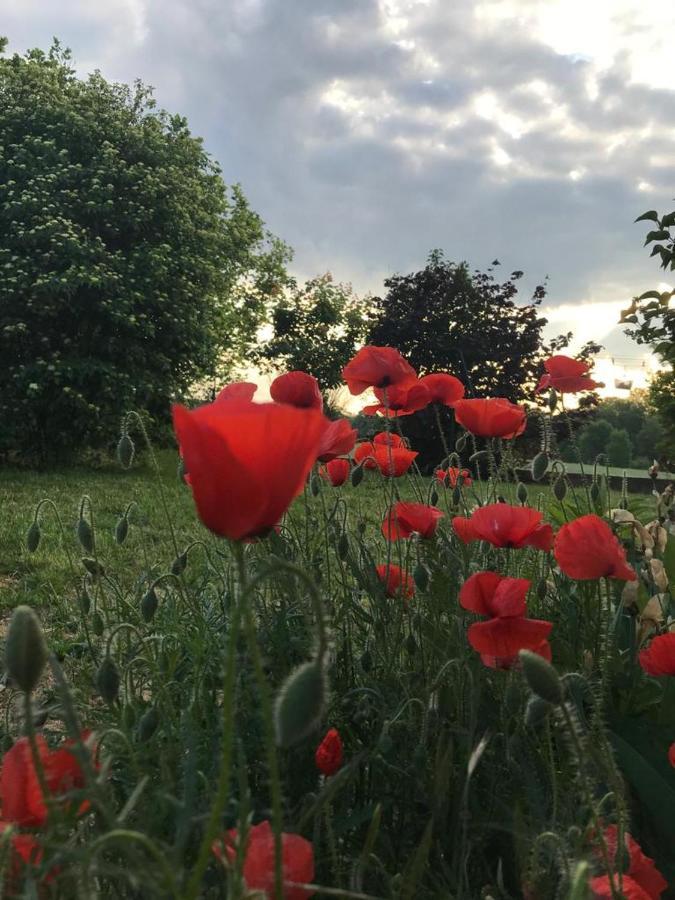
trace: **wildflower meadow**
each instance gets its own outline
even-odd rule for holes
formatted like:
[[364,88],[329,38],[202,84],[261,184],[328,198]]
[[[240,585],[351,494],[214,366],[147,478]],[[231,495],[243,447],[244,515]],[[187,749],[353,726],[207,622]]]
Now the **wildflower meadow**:
[[[547,359],[528,407],[502,398],[470,399],[460,378],[446,372],[419,375],[395,347],[364,345],[343,368],[343,380],[354,398],[372,388],[376,401],[364,410],[378,427],[371,440],[359,440],[348,418],[328,418],[317,379],[293,370],[274,379],[270,402],[257,402],[254,383],[227,383],[210,404],[173,406],[176,475],[168,482],[139,413],[125,414],[117,450],[120,497],[142,458],[155,478],[154,521],[142,518],[143,496],[136,490],[112,527],[100,525],[96,495],[56,503],[47,495],[32,510],[23,553],[32,562],[61,560],[64,575],[48,607],[16,606],[6,632],[3,751],[0,775],[2,896],[44,898],[303,898],[502,900],[642,900],[675,897],[675,633],[671,629],[675,551],[673,482],[654,476],[652,493],[636,497],[598,461],[571,479],[548,426],[571,396],[596,387],[587,363],[558,354]],[[443,454],[429,477],[422,475],[400,422],[419,409],[452,410],[459,429],[451,447],[438,417]],[[523,460],[518,445],[529,419],[536,418],[542,442],[533,460]],[[192,522],[176,525],[176,484]]]

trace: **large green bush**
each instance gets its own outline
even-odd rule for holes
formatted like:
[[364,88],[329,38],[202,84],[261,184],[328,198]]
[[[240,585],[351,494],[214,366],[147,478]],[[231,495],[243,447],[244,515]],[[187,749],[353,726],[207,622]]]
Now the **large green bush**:
[[[167,416],[170,397],[185,393],[194,381],[214,374],[222,354],[240,355],[242,346],[255,335],[267,292],[283,255],[276,244],[269,248],[261,219],[251,210],[239,188],[228,192],[218,169],[182,118],[156,110],[149,88],[108,83],[98,72],[83,80],[77,78],[66,53],[55,43],[48,54],[35,50],[0,60],[0,451],[45,459],[66,455],[77,447],[103,447],[116,434],[120,414],[131,406],[145,408],[155,420]],[[244,293],[234,290],[246,281]]]

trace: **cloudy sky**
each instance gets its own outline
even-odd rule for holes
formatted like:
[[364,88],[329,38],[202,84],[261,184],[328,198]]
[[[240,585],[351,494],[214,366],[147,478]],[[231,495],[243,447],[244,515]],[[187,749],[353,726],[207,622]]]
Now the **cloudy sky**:
[[613,325],[631,295],[659,286],[664,276],[641,247],[645,229],[632,221],[645,209],[671,210],[675,193],[675,93],[672,76],[675,4],[634,0],[149,0],[0,0],[0,32],[10,38],[10,51],[49,45],[54,34],[72,48],[79,71],[101,70],[107,78],[126,81],[139,77],[153,85],[160,105],[185,115],[222,166],[226,180],[239,182],[271,229],[294,246],[294,272],[304,278],[330,269],[338,280],[351,281],[358,292],[380,292],[385,275],[421,267],[430,248],[442,247],[449,257],[481,268],[498,256],[505,275],[515,268],[525,270],[530,288],[548,275],[550,332],[573,329],[579,342],[591,338],[604,342],[616,361],[601,360],[597,370],[607,377],[626,375],[639,384],[646,370],[635,369],[644,354]]

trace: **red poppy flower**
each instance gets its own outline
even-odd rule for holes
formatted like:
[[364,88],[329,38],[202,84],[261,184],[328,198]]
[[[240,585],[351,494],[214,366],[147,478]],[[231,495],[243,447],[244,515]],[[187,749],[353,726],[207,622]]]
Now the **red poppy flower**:
[[[612,876],[615,890],[613,893],[612,889],[609,875],[607,875],[593,877],[590,882],[593,900],[612,900],[616,895],[616,890],[618,887],[618,878],[616,875]],[[621,895],[627,900],[650,900],[649,894],[644,891],[630,876],[624,875],[622,878]]]
[[435,475],[438,481],[443,484],[447,484],[451,487],[455,487],[461,477],[461,484],[468,486],[472,484],[472,479],[468,470],[455,467],[449,467],[446,469],[440,469],[435,470]]
[[374,392],[379,402],[365,407],[361,411],[366,415],[374,415],[379,413],[387,417],[394,417],[410,415],[426,407],[430,401],[430,393],[427,387],[420,381],[416,381],[393,386],[383,389],[375,388]]
[[675,743],[670,745],[668,752],[668,760],[671,766],[675,768]]
[[563,525],[556,536],[554,548],[554,555],[562,571],[571,578],[581,580],[609,577],[629,581],[636,581],[636,572],[627,564],[625,551],[607,523],[595,514],[588,514]]
[[639,664],[647,674],[654,677],[667,676],[675,676],[675,632],[669,632],[653,638],[649,646],[638,654]]
[[325,479],[329,481],[334,488],[342,485],[347,481],[350,473],[351,465],[348,459],[339,458],[331,460],[319,468],[319,474]]
[[316,378],[302,371],[293,371],[281,375],[274,379],[270,387],[270,395],[275,402],[289,405],[303,409],[315,409],[319,411],[323,411],[323,398]]
[[375,448],[372,442],[361,442],[356,445],[353,457],[356,464],[363,464],[363,468],[368,469],[377,469],[377,463],[375,460]]
[[385,584],[385,592],[388,597],[398,597],[402,595],[405,600],[409,599],[413,597],[415,593],[415,586],[412,577],[398,566],[393,564],[382,564],[375,567],[378,578]]
[[526,412],[524,408],[514,404],[502,397],[492,399],[462,399],[457,401],[454,408],[456,421],[474,435],[484,437],[501,437],[506,439],[516,437],[524,431],[526,426]]
[[[481,662],[487,667],[496,669],[509,670],[519,665],[519,658],[518,654],[511,657],[497,657],[486,654],[480,654]],[[552,660],[552,651],[548,640],[543,640],[539,646],[530,648],[535,653],[539,655],[549,662]]]
[[208,404],[191,410],[179,405],[173,407],[174,428],[184,455],[199,516],[206,527],[215,533],[233,540],[258,537],[277,524],[296,495],[302,490],[307,475],[315,460],[325,419],[317,410],[301,410],[285,404],[233,403]]
[[511,659],[524,649],[535,651],[548,637],[552,629],[552,623],[544,620],[529,619],[523,616],[505,616],[474,623],[469,627],[467,635],[470,644],[479,654],[500,659]]
[[[275,846],[274,835],[268,819],[249,829],[243,867],[243,876],[249,891],[261,891],[265,896],[274,897],[275,871]],[[282,851],[283,892],[284,900],[306,900],[314,895],[316,891],[290,886],[294,883],[311,883],[314,878],[314,859],[312,843],[299,835],[291,833],[281,833]],[[222,861],[225,857],[231,863],[236,859],[238,833],[236,829],[231,829],[220,839],[213,842],[212,849],[215,855]]]
[[339,733],[336,728],[331,728],[326,734],[316,750],[315,757],[316,766],[323,775],[328,777],[334,774],[342,767],[343,761],[343,744]]
[[561,393],[575,393],[586,390],[591,390],[602,385],[594,381],[588,374],[590,364],[562,355],[556,355],[543,362],[546,374],[542,376],[536,389],[537,393],[552,387]]
[[450,407],[454,407],[455,403],[464,397],[465,388],[461,381],[452,375],[444,373],[438,373],[422,376],[419,382],[426,386],[430,394],[430,402],[442,404]]
[[459,602],[463,608],[481,615],[493,617],[506,616],[524,616],[526,612],[526,595],[532,583],[527,579],[506,577],[494,572],[487,571],[474,574],[464,582],[459,593]]
[[[668,888],[668,884],[656,867],[653,859],[645,855],[640,846],[629,833],[625,832],[623,836],[623,842],[629,858],[626,874],[640,887],[651,900],[659,900],[663,892]],[[617,866],[621,863],[617,860],[618,830],[616,825],[610,825],[604,831],[604,837],[610,858]],[[600,856],[598,850],[595,855]]]
[[386,539],[391,541],[408,538],[415,532],[425,539],[430,539],[435,534],[439,520],[444,516],[443,512],[436,507],[418,503],[409,503],[398,501],[389,511],[382,525],[382,533]]
[[369,387],[382,388],[417,380],[417,376],[415,371],[396,349],[389,347],[366,346],[360,349],[353,358],[343,369],[343,377],[350,391],[354,396],[360,394]]
[[252,401],[253,397],[257,390],[257,384],[246,382],[232,382],[221,389],[216,398],[216,402],[223,402],[233,400],[237,400]]
[[394,432],[379,432],[374,436],[372,444],[396,447],[405,447],[403,439],[400,435]]
[[405,474],[418,454],[416,451],[411,451],[403,447],[390,447],[378,445],[373,447],[375,460],[377,466],[382,474],[388,477],[400,477]]
[[459,538],[465,543],[475,540],[484,540],[498,547],[521,548],[529,545],[548,552],[553,544],[553,532],[551,526],[542,522],[542,513],[528,507],[514,507],[507,504],[497,503],[478,508],[468,517],[455,517],[452,521],[453,527]]
[[341,418],[336,420],[330,420],[326,419],[319,443],[317,458],[320,462],[326,462],[337,457],[350,453],[356,443],[357,432],[351,425],[348,419]]

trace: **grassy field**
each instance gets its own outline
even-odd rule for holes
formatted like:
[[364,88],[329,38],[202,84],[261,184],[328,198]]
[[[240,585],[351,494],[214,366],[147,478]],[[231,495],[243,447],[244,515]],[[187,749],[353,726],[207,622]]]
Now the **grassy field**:
[[[131,470],[124,471],[113,461],[98,468],[69,468],[43,472],[8,468],[0,473],[0,607],[6,611],[19,603],[43,605],[70,588],[76,575],[84,574],[80,559],[83,553],[76,538],[80,501],[85,496],[91,499],[97,538],[97,552],[104,565],[117,574],[138,571],[137,562],[168,568],[179,551],[196,539],[211,545],[216,539],[203,528],[196,517],[189,489],[178,478],[176,452],[169,450],[158,453],[162,484],[146,459],[135,463]],[[357,489],[347,485],[339,490],[349,507],[370,524],[381,521],[386,503],[379,477],[368,475]],[[61,525],[51,504],[44,504],[40,516],[41,540],[38,551],[31,555],[26,548],[26,535],[38,503],[48,497],[57,509]],[[427,499],[431,479],[418,477],[396,480],[403,499]],[[554,516],[560,509],[547,484],[529,484],[530,503],[549,507]],[[648,494],[631,496],[631,507],[643,519],[651,518],[652,500]],[[114,539],[115,525],[130,504],[129,535],[120,547]],[[307,497],[308,504],[332,503],[337,493],[326,485],[319,498]],[[440,489],[438,503],[450,516],[449,492]],[[304,502],[298,502],[291,513],[297,524],[304,516]],[[618,503],[621,479],[617,477],[611,485],[613,504]],[[513,502],[514,485],[504,485],[502,494]],[[173,527],[172,536],[164,504]],[[577,487],[574,493],[580,497],[584,492]],[[571,491],[566,502],[575,502]],[[477,484],[475,497],[482,491]]]

